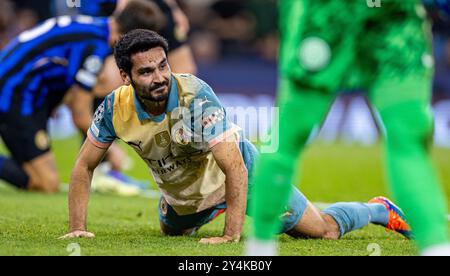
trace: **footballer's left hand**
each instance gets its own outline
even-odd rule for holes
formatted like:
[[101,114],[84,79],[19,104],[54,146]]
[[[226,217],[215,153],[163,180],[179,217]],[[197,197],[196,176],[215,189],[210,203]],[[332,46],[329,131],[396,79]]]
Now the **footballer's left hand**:
[[221,236],[223,237],[219,237],[205,238],[201,239],[199,243],[207,245],[211,245],[228,243],[239,242],[240,240],[240,238],[235,238],[228,236]]

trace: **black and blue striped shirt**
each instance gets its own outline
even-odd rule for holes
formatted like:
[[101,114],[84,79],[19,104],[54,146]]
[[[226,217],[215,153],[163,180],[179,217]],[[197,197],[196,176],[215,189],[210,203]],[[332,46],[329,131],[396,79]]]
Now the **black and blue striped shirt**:
[[65,94],[74,84],[90,92],[97,82],[97,76],[102,69],[105,58],[112,53],[108,43],[109,31],[107,18],[97,18],[86,16],[63,16],[50,19],[38,26],[21,34],[0,52],[0,112],[20,111],[21,116],[29,116],[44,106],[51,109],[57,106],[62,100]]

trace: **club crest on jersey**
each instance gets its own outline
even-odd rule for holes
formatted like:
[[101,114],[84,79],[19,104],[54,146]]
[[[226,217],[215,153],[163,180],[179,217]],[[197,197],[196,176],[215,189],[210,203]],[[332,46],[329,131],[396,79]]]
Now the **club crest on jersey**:
[[45,150],[49,147],[50,141],[50,140],[46,131],[45,130],[41,130],[37,132],[35,136],[35,144],[37,148],[41,150]]
[[156,145],[161,148],[165,148],[169,146],[171,140],[170,135],[168,131],[165,131],[160,133],[155,136]]
[[321,70],[328,66],[330,62],[331,58],[331,50],[329,44],[324,40],[318,37],[309,37],[302,41],[299,48],[299,61],[302,66],[307,70],[312,72],[316,72]]
[[175,139],[174,139],[177,144],[185,146],[189,144],[190,140],[183,128],[179,128],[179,129],[174,130],[173,134]]

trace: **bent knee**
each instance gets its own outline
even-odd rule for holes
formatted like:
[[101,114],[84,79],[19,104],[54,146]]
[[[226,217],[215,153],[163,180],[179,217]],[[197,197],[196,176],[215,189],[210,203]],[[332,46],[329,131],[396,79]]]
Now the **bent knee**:
[[324,230],[322,234],[322,238],[324,239],[333,240],[337,240],[339,239],[341,235],[339,226],[333,217],[329,216],[331,215],[322,214],[322,217],[325,225]]
[[30,183],[30,188],[33,190],[45,193],[55,193],[59,191],[59,183],[60,185],[58,174],[53,174],[55,175],[47,175],[38,179],[32,179]]

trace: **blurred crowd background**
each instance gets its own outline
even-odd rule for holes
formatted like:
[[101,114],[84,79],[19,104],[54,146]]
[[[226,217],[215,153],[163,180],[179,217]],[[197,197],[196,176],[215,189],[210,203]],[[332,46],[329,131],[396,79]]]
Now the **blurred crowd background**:
[[[254,107],[270,107],[274,105],[277,85],[277,54],[278,50],[277,27],[277,0],[177,0],[179,4],[190,20],[189,44],[192,48],[198,67],[198,76],[211,84],[225,106]],[[379,132],[372,113],[360,91],[353,93],[345,93],[336,101],[320,134],[321,139],[328,141],[342,140],[351,143],[373,144],[378,140]],[[434,91],[434,106],[436,114],[436,133],[435,142],[440,146],[450,147],[450,21],[434,13],[429,13],[433,23],[433,44],[436,63],[436,75],[433,87]],[[66,0],[0,0],[0,48],[21,31],[31,28],[45,19],[59,15],[75,14],[79,11],[68,6]]]

